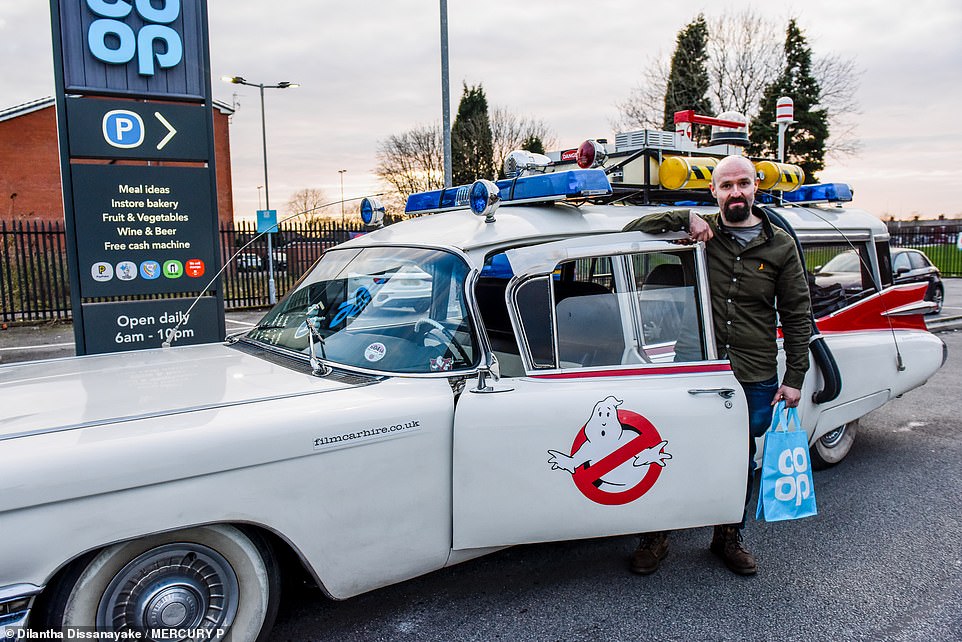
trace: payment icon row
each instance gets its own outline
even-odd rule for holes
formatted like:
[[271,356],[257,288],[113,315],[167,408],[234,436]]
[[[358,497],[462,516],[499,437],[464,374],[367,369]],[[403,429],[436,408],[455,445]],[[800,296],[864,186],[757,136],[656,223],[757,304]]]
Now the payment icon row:
[[148,280],[158,279],[162,276],[171,279],[179,278],[185,275],[192,278],[198,278],[204,275],[206,267],[202,259],[190,259],[184,262],[177,260],[167,260],[161,265],[158,261],[146,260],[138,264],[132,261],[122,261],[114,265],[108,262],[96,262],[91,267],[91,277],[98,282],[105,282],[116,278],[123,281],[131,281],[139,277]]

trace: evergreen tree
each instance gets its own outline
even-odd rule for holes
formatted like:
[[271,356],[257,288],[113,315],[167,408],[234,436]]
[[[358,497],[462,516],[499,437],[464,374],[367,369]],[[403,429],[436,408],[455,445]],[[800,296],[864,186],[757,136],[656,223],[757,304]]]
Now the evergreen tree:
[[536,134],[529,134],[521,144],[520,149],[523,149],[533,153],[542,154],[546,154],[544,144],[540,136]]
[[457,114],[451,130],[452,164],[452,179],[454,185],[468,184],[480,178],[491,179],[495,177],[492,133],[488,113],[487,101],[482,85],[468,87],[465,82]]
[[[664,130],[675,131],[674,118],[675,111],[692,110],[701,115],[710,115],[711,103],[708,97],[709,77],[707,68],[708,54],[708,29],[704,16],[700,15],[677,34],[676,47],[671,60],[670,70],[666,88],[664,104]],[[706,140],[708,136],[697,136]]]
[[752,155],[778,158],[777,127],[774,123],[777,99],[782,96],[788,96],[794,100],[794,117],[797,122],[786,128],[785,155],[786,162],[797,164],[805,171],[807,183],[816,182],[816,173],[824,168],[825,145],[829,135],[828,115],[824,107],[820,107],[821,87],[812,74],[812,54],[804,35],[793,18],[788,24],[784,48],[785,64],[782,74],[764,90],[758,114],[752,122],[750,132],[753,143],[750,151]]

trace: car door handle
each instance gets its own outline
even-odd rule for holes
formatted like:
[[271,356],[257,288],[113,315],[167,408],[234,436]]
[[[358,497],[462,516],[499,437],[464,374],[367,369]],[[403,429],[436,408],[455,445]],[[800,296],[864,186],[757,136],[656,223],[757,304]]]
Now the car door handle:
[[716,394],[725,399],[731,399],[735,394],[735,390],[730,388],[710,388],[708,389],[690,389],[686,392],[693,395],[710,394]]

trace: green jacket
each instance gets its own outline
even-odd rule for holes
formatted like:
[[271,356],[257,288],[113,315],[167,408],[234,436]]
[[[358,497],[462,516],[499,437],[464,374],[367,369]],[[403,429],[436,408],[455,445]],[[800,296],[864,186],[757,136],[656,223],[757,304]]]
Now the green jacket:
[[[777,376],[776,326],[780,320],[784,337],[786,371],[782,384],[800,389],[809,366],[808,345],[812,333],[810,300],[807,280],[793,238],[783,230],[773,226],[762,209],[754,208],[753,212],[762,219],[762,233],[743,248],[731,235],[719,228],[719,213],[703,216],[715,234],[706,245],[715,339],[720,357],[730,359],[735,377],[742,383],[762,382]],[[641,231],[649,233],[688,230],[689,210],[670,210],[637,219],[626,226],[625,231]]]

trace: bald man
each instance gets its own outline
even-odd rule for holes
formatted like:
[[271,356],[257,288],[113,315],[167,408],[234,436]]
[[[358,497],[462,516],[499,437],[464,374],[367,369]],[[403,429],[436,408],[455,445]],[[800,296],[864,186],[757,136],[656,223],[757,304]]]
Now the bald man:
[[[745,576],[757,573],[756,560],[743,544],[742,532],[752,491],[756,438],[764,434],[772,421],[772,405],[783,399],[789,407],[797,406],[801,397],[801,387],[809,364],[808,345],[811,334],[811,307],[807,282],[794,240],[783,230],[772,225],[764,211],[754,206],[758,180],[753,162],[742,156],[728,156],[719,162],[712,173],[711,191],[721,211],[702,217],[690,210],[673,210],[640,218],[626,226],[625,231],[639,230],[650,233],[687,230],[692,240],[705,242],[708,261],[715,341],[720,357],[729,359],[735,376],[744,389],[749,413],[749,471],[744,513],[740,523],[715,526],[710,549],[734,572]],[[668,551],[667,532],[645,534],[631,561],[631,570],[642,575],[655,572]],[[777,377],[777,325],[780,321],[787,369],[780,383]]]

